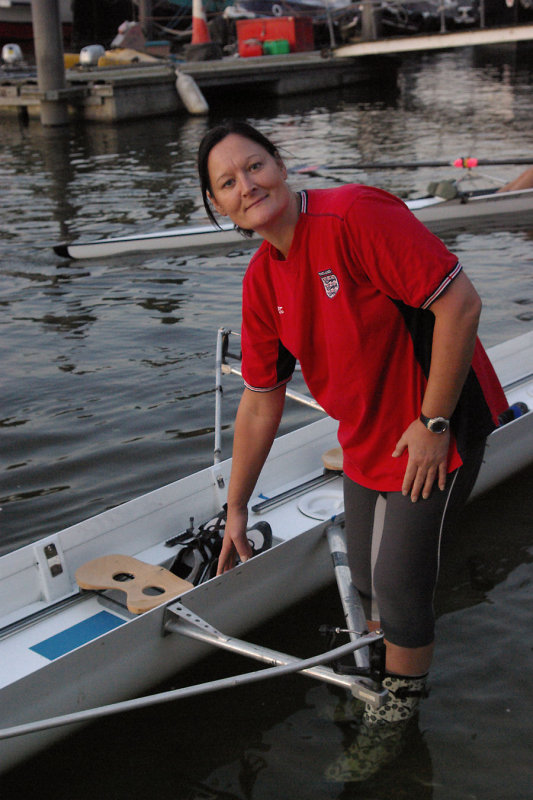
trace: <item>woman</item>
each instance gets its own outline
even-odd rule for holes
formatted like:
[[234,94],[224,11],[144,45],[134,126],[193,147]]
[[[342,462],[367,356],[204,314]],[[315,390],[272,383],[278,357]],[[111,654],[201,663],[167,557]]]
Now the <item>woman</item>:
[[[252,126],[234,121],[210,130],[199,145],[198,163],[205,208],[216,225],[215,212],[232,220],[244,233],[254,231],[265,240],[251,260],[243,285],[242,370],[245,386],[236,419],[226,530],[218,567],[219,574],[252,555],[246,537],[247,505],[278,428],[287,384],[298,358],[311,393],[330,415],[339,420],[339,441],[343,449],[346,532],[352,580],[363,599],[370,628],[382,627],[386,637],[386,683],[391,699],[378,713],[365,709],[367,723],[410,717],[416,706],[432,659],[434,631],[433,600],[442,530],[465,501],[475,481],[481,462],[486,438],[507,406],[503,392],[476,335],[482,302],[454,255],[412,215],[400,200],[381,190],[355,185],[296,193],[286,184],[287,171],[275,146]],[[380,493],[387,497],[387,510],[378,559],[371,575],[371,540],[375,504]],[[372,621],[372,593],[377,597],[378,616]]]

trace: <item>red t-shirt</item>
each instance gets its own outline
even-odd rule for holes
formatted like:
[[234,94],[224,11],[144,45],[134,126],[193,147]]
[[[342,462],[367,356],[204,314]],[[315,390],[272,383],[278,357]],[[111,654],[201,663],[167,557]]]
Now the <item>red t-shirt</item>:
[[[352,184],[341,188],[301,193],[302,207],[288,259],[280,258],[277,250],[265,241],[251,260],[243,284],[242,371],[246,386],[254,391],[269,391],[289,381],[297,358],[311,393],[328,414],[339,421],[338,439],[343,449],[345,474],[362,485],[383,491],[400,491],[408,457],[391,458],[395,445],[410,423],[419,416],[429,367],[434,316],[428,309],[462,269],[456,257],[414,217],[401,200],[381,190]],[[460,453],[494,429],[498,415],[506,406],[505,396],[482,347],[478,341],[471,371],[453,418],[449,471],[462,464]]]

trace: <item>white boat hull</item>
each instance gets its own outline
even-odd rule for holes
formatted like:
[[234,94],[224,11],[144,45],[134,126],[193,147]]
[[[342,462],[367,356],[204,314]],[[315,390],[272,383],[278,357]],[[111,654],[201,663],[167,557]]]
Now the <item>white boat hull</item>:
[[[169,564],[178,548],[165,546],[165,541],[188,528],[190,515],[198,522],[209,519],[224,503],[231,464],[229,459],[0,558],[0,607],[4,615],[0,623],[0,728],[99,706],[142,694],[157,682],[162,682],[208,653],[208,646],[174,634],[162,636],[164,606],[134,617],[115,599],[92,594],[77,596],[73,573],[82,563],[101,555],[120,552],[154,564]],[[300,495],[258,515],[251,514],[251,524],[261,518],[270,522],[276,546],[246,563],[183,594],[181,600],[186,607],[229,635],[239,635],[334,580],[324,532],[328,520],[316,519],[301,511],[305,498]],[[257,495],[270,497],[321,472],[321,454],[336,445],[336,423],[327,417],[277,439],[256,488]],[[473,495],[478,495],[533,461],[533,411],[498,429],[490,438],[485,461]],[[533,406],[533,332],[491,349],[490,356],[507,389],[510,404],[520,401]],[[0,771],[5,770],[64,736],[72,728],[58,728],[0,741]],[[55,578],[51,577],[46,554],[54,544],[63,572]],[[115,626],[105,632],[87,628],[101,618]],[[341,492],[342,478],[337,476],[327,489]]]
[[533,190],[526,189],[512,192],[507,192],[473,195],[466,198],[459,197],[453,200],[445,201],[419,208],[415,206],[416,201],[410,204],[417,218],[434,232],[449,231],[453,225],[460,228],[471,227],[473,223],[482,223],[490,219],[502,221],[512,217],[525,223],[533,217]]
[[[258,237],[245,238],[228,223],[224,223],[220,231],[210,225],[174,228],[158,232],[117,237],[106,239],[58,245],[54,249],[56,254],[66,258],[81,259],[108,257],[132,253],[151,252],[162,250],[178,250],[191,251],[198,248],[242,246],[255,247],[260,243]],[[533,190],[523,190],[515,192],[493,193],[448,201],[438,198],[425,198],[407,203],[415,215],[436,234],[454,227],[470,226],[474,223],[493,218],[500,220],[512,218],[519,219],[525,223],[529,219],[533,220]]]

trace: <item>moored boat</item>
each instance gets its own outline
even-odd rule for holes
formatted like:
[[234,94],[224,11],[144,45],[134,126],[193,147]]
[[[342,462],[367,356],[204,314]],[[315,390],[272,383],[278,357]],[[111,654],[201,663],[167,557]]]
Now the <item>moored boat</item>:
[[[429,196],[406,202],[409,208],[433,232],[438,233],[472,226],[490,219],[503,222],[513,218],[525,223],[533,220],[533,189],[523,189],[518,191],[500,192],[494,190],[460,191],[450,200],[437,195]],[[110,238],[61,244],[54,247],[55,254],[65,258],[80,259],[108,257],[126,254],[167,250],[190,250],[209,247],[257,246],[259,241],[256,236],[246,240],[231,224],[222,223],[220,230],[210,225],[183,226],[155,232],[143,233]]]
[[[28,41],[33,39],[33,28],[32,23],[31,0],[3,0],[0,4],[0,41]],[[71,0],[60,0],[59,4],[60,18],[65,37],[69,34],[72,28],[73,18],[71,4]]]
[[[210,645],[200,637],[190,639],[168,624],[169,614],[180,613],[206,621],[204,627],[214,626],[234,638],[334,580],[325,533],[332,519],[342,515],[342,477],[333,469],[324,470],[324,454],[336,446],[336,422],[325,417],[279,438],[275,442],[250,504],[250,524],[268,523],[273,535],[273,547],[227,573],[195,586],[186,583],[178,587],[179,603],[166,601],[138,615],[127,608],[123,592],[81,592],[75,578],[78,570],[92,560],[118,553],[156,568],[169,567],[184,546],[182,534],[190,529],[192,516],[197,524],[218,515],[225,501],[231,463],[229,459],[0,557],[0,580],[0,771],[7,769],[63,736],[70,728],[52,726],[15,736],[6,735],[7,728],[121,701],[138,695],[209,653]],[[533,458],[533,412],[524,408],[533,405],[533,331],[488,350],[505,389],[509,405],[519,411],[490,436],[485,461],[474,491],[475,497],[530,463]],[[343,675],[336,684],[350,688]]]
[[469,28],[479,24],[479,10],[476,2],[459,2],[455,0],[445,0],[445,2],[436,2],[436,0],[407,0],[403,2],[384,0],[380,5],[382,26],[384,31],[393,35],[397,35]]

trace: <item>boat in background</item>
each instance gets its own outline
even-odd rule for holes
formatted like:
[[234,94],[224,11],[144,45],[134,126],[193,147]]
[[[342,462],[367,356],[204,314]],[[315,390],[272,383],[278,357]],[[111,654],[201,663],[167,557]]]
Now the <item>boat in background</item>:
[[403,35],[411,33],[422,33],[451,31],[471,28],[478,25],[480,21],[478,3],[471,0],[401,0],[397,2],[393,0],[385,0],[379,4],[383,33],[391,35]]
[[360,15],[360,3],[355,3],[350,0],[237,0],[232,4],[227,6],[226,15],[235,18],[276,17],[307,17],[318,23],[326,23],[328,18],[336,19],[347,16],[353,17]]
[[[479,12],[477,3],[472,0],[391,0],[376,0],[372,3],[376,17],[380,21],[383,34],[400,35],[437,31],[443,27],[447,30],[454,30],[471,27],[479,24]],[[225,15],[235,18],[308,16],[316,25],[327,24],[329,18],[344,31],[348,31],[350,35],[355,36],[360,32],[362,12],[361,3],[353,3],[347,0],[260,0],[238,0],[228,8]]]
[[[12,41],[17,42],[33,40],[33,34],[31,0],[0,0],[0,41]],[[71,0],[59,0],[60,17],[63,29],[63,33],[65,40],[69,37],[72,29],[73,17],[71,5]]]
[[[218,515],[225,504],[232,460],[215,460],[214,465],[0,557],[0,771],[5,771],[66,735],[72,727],[57,727],[82,720],[79,715],[96,709],[99,716],[132,707],[97,708],[138,696],[213,651],[211,647],[254,627],[335,580],[328,544],[331,529],[343,515],[342,475],[324,456],[337,449],[337,422],[324,415],[318,421],[276,438],[250,503],[250,526],[260,521],[271,527],[273,546],[232,570],[197,585],[179,584],[179,601],[166,599],[143,613],[134,613],[127,607],[123,591],[80,591],[75,577],[80,568],[95,559],[120,557],[124,566],[115,577],[127,589],[132,556],[155,571],[170,567],[185,545],[183,536]],[[533,458],[533,412],[525,408],[533,404],[533,331],[489,349],[488,353],[506,391],[510,419],[489,436],[485,458],[473,495],[478,496],[529,464]],[[319,677],[353,692],[358,679],[323,669]],[[223,362],[225,331],[220,330],[217,345],[217,375],[234,370]],[[222,397],[217,376],[217,408]],[[220,436],[220,417],[217,413],[215,428]],[[37,729],[31,723],[46,719]],[[48,719],[67,714],[61,721]]]
[[[420,221],[437,234],[468,227],[470,231],[476,224],[482,224],[489,219],[502,222],[519,218],[522,223],[533,221],[533,188],[509,192],[479,190],[458,192],[449,200],[437,194],[410,201],[406,203]],[[66,243],[54,246],[55,253],[64,258],[79,259],[112,257],[119,255],[166,250],[177,250],[190,251],[200,248],[213,247],[226,248],[259,246],[259,237],[244,238],[234,227],[232,223],[221,223],[220,230],[210,224],[172,228],[156,232],[149,232],[104,239]],[[453,188],[453,182],[443,182],[436,187],[446,184],[445,189]]]

